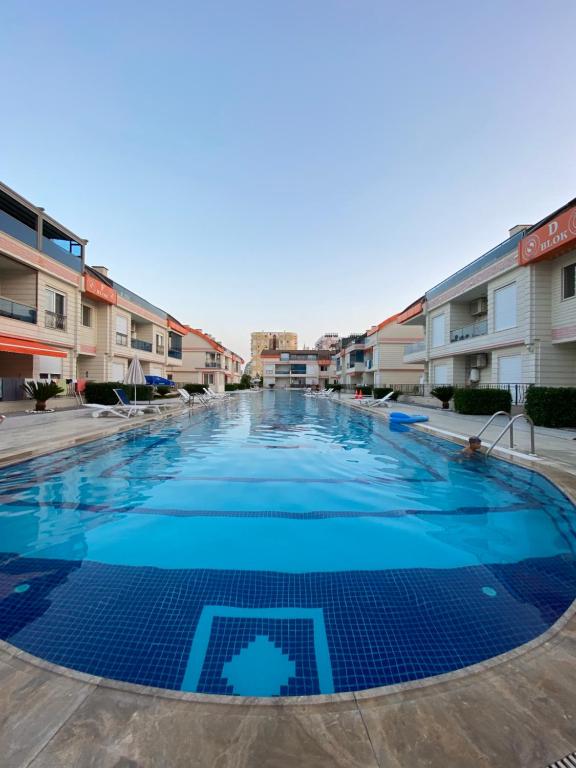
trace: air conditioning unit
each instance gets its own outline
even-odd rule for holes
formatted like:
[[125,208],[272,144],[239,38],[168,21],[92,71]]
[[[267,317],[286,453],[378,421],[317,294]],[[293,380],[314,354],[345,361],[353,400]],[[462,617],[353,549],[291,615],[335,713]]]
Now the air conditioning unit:
[[487,314],[488,306],[487,297],[481,297],[471,302],[470,307],[470,315],[475,316]]
[[478,368],[478,369],[487,367],[488,362],[487,355],[483,353],[473,356],[472,361],[471,368]]

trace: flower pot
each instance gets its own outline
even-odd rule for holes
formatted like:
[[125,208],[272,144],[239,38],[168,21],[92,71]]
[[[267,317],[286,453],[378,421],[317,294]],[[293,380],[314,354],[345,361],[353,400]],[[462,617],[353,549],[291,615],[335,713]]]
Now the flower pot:
[[41,401],[37,400],[35,404],[35,410],[38,411],[45,411],[46,407],[46,401]]

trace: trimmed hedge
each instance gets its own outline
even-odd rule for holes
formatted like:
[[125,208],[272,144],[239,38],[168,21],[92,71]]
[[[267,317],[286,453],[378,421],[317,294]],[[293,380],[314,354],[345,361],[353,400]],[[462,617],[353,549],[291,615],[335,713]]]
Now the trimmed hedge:
[[[93,403],[105,405],[115,405],[119,402],[113,389],[123,389],[132,401],[134,397],[134,386],[125,384],[118,382],[106,382],[102,383],[96,382],[87,382],[85,387],[84,394],[87,403]],[[152,399],[153,387],[150,385],[140,385],[136,387],[136,396],[138,401],[147,401]]]
[[546,387],[530,386],[527,391],[525,405],[525,410],[536,426],[540,426],[557,428],[576,427],[576,388],[562,387]]
[[454,408],[456,412],[464,414],[485,415],[489,415],[501,410],[509,413],[511,409],[512,401],[511,393],[506,389],[490,388],[483,389],[464,388],[460,389],[456,389],[454,395]]
[[184,384],[183,388],[190,394],[203,394],[204,392],[205,385],[201,384]]
[[373,387],[371,386],[356,386],[358,387],[354,387],[355,392],[359,390],[360,391],[361,391],[363,396],[370,396],[372,395]]
[[326,380],[325,389],[331,389],[335,392],[340,392],[342,389],[342,384],[338,383],[330,384]]

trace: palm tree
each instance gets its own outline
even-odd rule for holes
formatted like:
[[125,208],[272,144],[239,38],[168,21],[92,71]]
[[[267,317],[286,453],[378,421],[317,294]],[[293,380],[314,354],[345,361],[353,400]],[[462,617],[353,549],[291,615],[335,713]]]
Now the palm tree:
[[46,382],[38,382],[33,381],[23,384],[22,388],[29,397],[35,400],[35,411],[44,411],[46,408],[46,401],[50,398],[59,395],[65,391],[54,381]]

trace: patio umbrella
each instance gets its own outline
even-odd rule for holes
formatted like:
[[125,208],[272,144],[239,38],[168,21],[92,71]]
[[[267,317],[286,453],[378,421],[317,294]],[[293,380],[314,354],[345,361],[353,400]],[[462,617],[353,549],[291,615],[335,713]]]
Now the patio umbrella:
[[145,385],[147,384],[144,372],[137,356],[135,356],[131,361],[124,379],[124,384],[134,385],[134,401],[137,402],[136,393],[136,389],[138,385]]

